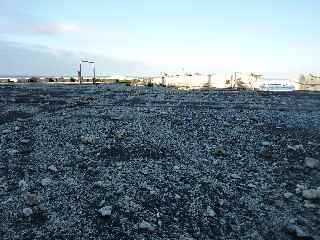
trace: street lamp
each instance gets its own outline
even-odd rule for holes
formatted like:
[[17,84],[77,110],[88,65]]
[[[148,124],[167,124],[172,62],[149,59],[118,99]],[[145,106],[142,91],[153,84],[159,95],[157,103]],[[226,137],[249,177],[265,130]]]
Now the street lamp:
[[93,72],[93,84],[96,84],[96,74],[95,63],[94,61],[82,60],[80,62],[79,73],[78,71],[79,81],[81,85],[82,83],[82,63],[87,63],[92,64]]

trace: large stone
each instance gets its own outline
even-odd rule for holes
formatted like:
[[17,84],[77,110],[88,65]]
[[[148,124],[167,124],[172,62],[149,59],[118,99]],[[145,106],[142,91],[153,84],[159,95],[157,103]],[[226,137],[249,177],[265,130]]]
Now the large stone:
[[93,184],[95,186],[93,187],[102,188],[107,188],[109,185],[106,183],[102,181],[98,181]]
[[21,191],[26,191],[28,187],[28,186],[25,180],[20,180],[19,183],[19,187]]
[[41,180],[41,185],[43,186],[47,186],[51,184],[52,182],[53,181],[49,178],[45,178]]
[[39,198],[37,194],[31,193],[27,192],[29,193],[24,194],[24,200],[27,206],[34,206],[39,204]]
[[22,139],[21,142],[23,144],[28,144],[32,141],[29,139]]
[[305,199],[312,200],[320,199],[320,190],[318,189],[310,189],[308,190],[304,190],[302,193],[302,194]]
[[269,159],[268,160],[273,158],[273,150],[271,146],[263,146],[260,150],[259,154],[265,159]]
[[85,144],[89,144],[87,145],[91,144],[91,145],[95,144],[95,138],[92,136],[82,136],[81,139],[81,143]]
[[50,170],[52,172],[57,172],[58,170],[54,165],[50,165],[48,168],[48,170]]
[[99,210],[98,212],[100,213],[102,217],[110,217],[112,213],[112,206],[106,206],[100,209]]
[[272,145],[272,143],[267,141],[264,141],[260,144],[263,146],[268,146]]
[[310,168],[320,168],[320,161],[317,159],[312,158],[308,157],[306,157],[305,160],[305,165]]
[[23,211],[23,213],[25,217],[29,217],[33,214],[33,210],[30,208],[24,208]]
[[290,223],[286,226],[287,228],[288,233],[295,237],[297,237],[299,239],[310,239],[311,236],[306,232],[299,226],[295,225],[297,224]]
[[207,208],[206,215],[209,217],[215,217],[216,215],[215,211],[209,206]]
[[302,151],[303,152],[305,150],[303,145],[299,144],[301,145],[295,145],[291,146],[293,145],[288,145],[288,150],[298,151]]
[[4,134],[9,134],[11,131],[8,129],[6,129],[1,132]]
[[214,155],[220,157],[225,156],[226,155],[226,151],[225,150],[222,146],[219,146],[215,148],[214,151]]
[[155,227],[150,223],[146,221],[142,221],[139,225],[139,229],[148,231],[152,232],[155,231]]
[[241,176],[240,176],[237,174],[231,174],[231,178],[236,179],[242,179]]
[[287,193],[284,193],[284,198],[289,199],[294,196],[294,194],[289,192],[285,192]]

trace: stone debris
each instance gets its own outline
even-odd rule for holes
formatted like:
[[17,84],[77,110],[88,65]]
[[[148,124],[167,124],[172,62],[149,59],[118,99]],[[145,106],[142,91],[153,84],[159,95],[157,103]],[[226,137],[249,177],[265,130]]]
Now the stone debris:
[[[68,238],[81,239],[186,239],[280,239],[320,239],[318,223],[320,208],[318,193],[320,178],[318,165],[320,144],[320,98],[318,93],[295,92],[286,93],[200,90],[179,91],[174,88],[152,87],[129,87],[120,84],[76,85],[21,85],[8,86],[0,85],[0,98],[6,103],[1,105],[0,132],[0,240]],[[287,221],[292,218],[297,220],[287,227]],[[18,116],[28,121],[17,122]],[[2,130],[11,130],[5,135]]]

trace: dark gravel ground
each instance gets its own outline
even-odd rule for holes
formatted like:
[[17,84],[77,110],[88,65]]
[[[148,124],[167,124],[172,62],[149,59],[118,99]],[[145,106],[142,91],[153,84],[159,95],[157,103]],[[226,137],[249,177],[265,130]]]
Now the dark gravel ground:
[[320,93],[273,93],[226,91],[193,91],[187,92],[157,87],[128,87],[120,85],[80,86],[51,85],[32,85],[0,85],[0,239],[203,239],[320,239],[320,130]]

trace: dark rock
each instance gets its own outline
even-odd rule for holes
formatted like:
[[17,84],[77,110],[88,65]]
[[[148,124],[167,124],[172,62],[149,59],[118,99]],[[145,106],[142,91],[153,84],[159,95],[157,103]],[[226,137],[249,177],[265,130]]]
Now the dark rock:
[[24,200],[26,205],[29,206],[34,206],[39,204],[40,202],[39,203],[39,199],[38,195],[34,193],[28,193],[30,192],[24,194]]
[[297,237],[298,239],[305,240],[313,240],[313,237],[305,231],[299,226],[293,223],[289,223],[286,227],[289,234],[291,234],[293,236]]

